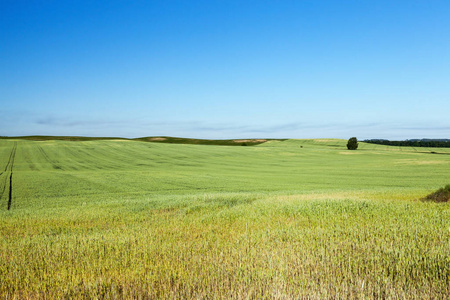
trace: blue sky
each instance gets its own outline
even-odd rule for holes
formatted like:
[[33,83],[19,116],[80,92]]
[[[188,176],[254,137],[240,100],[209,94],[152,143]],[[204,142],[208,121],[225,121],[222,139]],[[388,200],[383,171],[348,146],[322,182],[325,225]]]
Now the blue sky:
[[384,1],[322,1],[318,0],[276,1],[169,1],[106,1],[0,0],[0,135],[74,135],[135,137],[164,135],[203,138],[346,138],[356,135],[359,139],[372,138],[404,139],[411,138],[450,138],[450,1],[434,0]]

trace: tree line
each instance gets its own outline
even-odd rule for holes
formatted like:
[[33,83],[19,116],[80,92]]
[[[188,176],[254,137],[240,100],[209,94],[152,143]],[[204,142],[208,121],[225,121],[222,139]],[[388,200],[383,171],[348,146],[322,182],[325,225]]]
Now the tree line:
[[364,140],[364,142],[369,143],[384,145],[397,146],[423,147],[433,147],[446,148],[450,148],[450,139],[427,139],[415,140],[393,141],[381,139],[371,139],[369,140]]

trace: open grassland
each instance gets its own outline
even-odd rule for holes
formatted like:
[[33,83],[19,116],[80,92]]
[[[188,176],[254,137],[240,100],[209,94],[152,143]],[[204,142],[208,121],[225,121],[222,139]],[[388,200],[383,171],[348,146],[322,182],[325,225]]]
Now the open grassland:
[[423,202],[418,199],[450,182],[450,149],[417,149],[360,143],[358,151],[345,150],[346,140],[273,140],[253,147],[236,147],[150,143],[135,141],[48,141],[0,140],[0,297],[65,298],[258,298],[279,299],[302,298],[422,298],[448,299],[450,294],[450,204]]

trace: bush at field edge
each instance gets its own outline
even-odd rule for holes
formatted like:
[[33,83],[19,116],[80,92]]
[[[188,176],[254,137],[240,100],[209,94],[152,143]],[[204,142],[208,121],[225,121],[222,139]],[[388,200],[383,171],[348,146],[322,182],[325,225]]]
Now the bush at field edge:
[[432,201],[437,202],[450,202],[450,184],[444,187],[439,189],[435,192],[430,194],[423,199],[424,200]]

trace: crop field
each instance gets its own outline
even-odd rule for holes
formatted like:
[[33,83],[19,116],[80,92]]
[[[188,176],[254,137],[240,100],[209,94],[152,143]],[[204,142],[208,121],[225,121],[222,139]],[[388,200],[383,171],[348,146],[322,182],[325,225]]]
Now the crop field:
[[125,140],[105,140],[85,141],[0,139],[0,298],[94,298],[195,299],[278,299],[369,298],[450,299],[450,203],[425,202],[420,199],[450,182],[450,148],[419,148],[386,146],[361,143],[357,151],[346,150],[346,140],[331,139],[268,141],[251,147],[160,143]]

